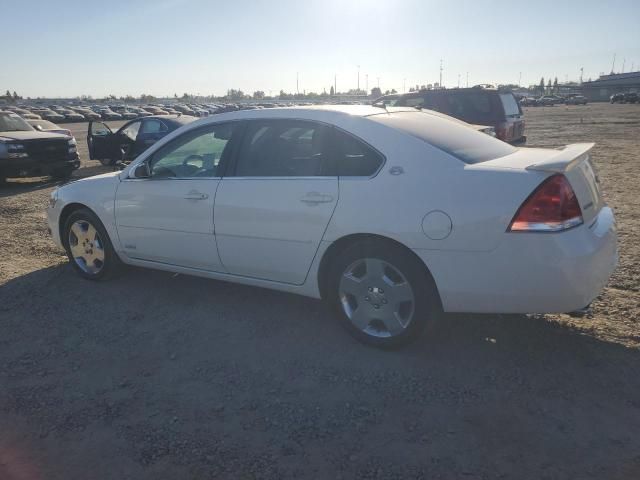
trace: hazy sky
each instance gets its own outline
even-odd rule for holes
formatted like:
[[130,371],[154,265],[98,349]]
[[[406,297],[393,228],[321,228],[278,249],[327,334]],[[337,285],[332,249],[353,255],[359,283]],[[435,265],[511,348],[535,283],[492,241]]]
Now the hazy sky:
[[339,92],[355,88],[360,64],[360,88],[377,86],[378,79],[383,90],[411,85],[438,82],[439,62],[443,58],[443,83],[447,86],[465,85],[468,71],[470,85],[481,83],[517,83],[522,72],[522,84],[537,83],[541,76],[578,80],[580,67],[584,67],[584,79],[610,71],[614,54],[618,54],[615,69],[619,72],[626,57],[625,71],[640,70],[640,0],[525,1],[337,0],[227,1],[205,0],[110,0],[106,1],[0,0],[2,24],[0,91],[13,90],[24,96],[129,95],[172,95],[176,93],[224,94],[228,88],[239,88],[251,94],[254,90],[295,92],[297,71],[300,91],[328,91],[336,73]]

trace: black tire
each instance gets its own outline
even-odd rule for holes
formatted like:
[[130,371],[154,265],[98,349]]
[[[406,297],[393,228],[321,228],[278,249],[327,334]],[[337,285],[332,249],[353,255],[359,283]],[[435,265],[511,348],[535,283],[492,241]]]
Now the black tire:
[[[354,244],[338,254],[329,265],[327,298],[343,325],[351,335],[364,344],[383,349],[391,349],[400,347],[418,339],[425,330],[433,330],[441,317],[442,309],[438,292],[434,281],[422,262],[410,252],[402,247],[390,242],[373,240]],[[413,313],[404,330],[397,334],[389,336],[378,336],[366,332],[354,325],[345,311],[340,292],[340,283],[346,270],[352,265],[365,258],[380,260],[400,273],[409,285],[413,293]],[[388,305],[379,305],[374,308],[384,308]],[[371,303],[368,296],[363,299]],[[373,323],[370,323],[368,329],[372,328]],[[373,318],[371,322],[380,322]]]
[[61,180],[65,180],[71,178],[73,173],[74,168],[67,167],[65,168],[64,168],[53,171],[51,176],[55,179]]
[[[70,263],[76,272],[85,279],[94,280],[105,280],[113,277],[122,269],[122,263],[115,251],[113,247],[107,232],[99,218],[90,210],[83,208],[75,211],[67,218],[62,231],[62,241]],[[70,231],[72,227],[76,222],[87,223],[94,227],[96,231],[104,253],[104,259],[98,272],[92,273],[85,270],[79,265],[71,251],[70,238]]]

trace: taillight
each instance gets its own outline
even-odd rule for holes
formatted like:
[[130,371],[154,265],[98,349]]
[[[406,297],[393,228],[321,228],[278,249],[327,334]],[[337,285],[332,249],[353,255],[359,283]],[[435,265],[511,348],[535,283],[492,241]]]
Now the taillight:
[[497,125],[495,129],[496,137],[501,140],[503,141],[507,141],[508,137],[509,128],[507,123],[502,123]]
[[516,213],[507,231],[520,232],[555,232],[564,230],[574,227],[583,223],[582,213],[576,195],[566,177],[559,173],[548,178],[525,200]]

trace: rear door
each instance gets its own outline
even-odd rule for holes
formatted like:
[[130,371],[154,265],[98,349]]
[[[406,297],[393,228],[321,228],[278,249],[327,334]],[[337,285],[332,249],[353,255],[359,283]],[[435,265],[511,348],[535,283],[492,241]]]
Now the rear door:
[[242,143],[234,165],[221,181],[216,196],[214,215],[216,239],[221,260],[227,271],[232,274],[292,284],[300,284],[304,282],[321,240],[338,201],[338,177],[327,173],[331,129],[325,125],[301,120],[253,120],[248,122]]
[[90,158],[92,160],[113,158],[114,148],[113,132],[105,123],[97,121],[90,121],[88,125],[87,142]]

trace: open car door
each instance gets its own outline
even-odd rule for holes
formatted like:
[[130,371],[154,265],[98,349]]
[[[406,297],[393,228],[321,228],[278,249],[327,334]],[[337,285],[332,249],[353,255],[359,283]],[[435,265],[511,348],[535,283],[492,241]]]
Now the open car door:
[[90,121],[88,125],[87,141],[90,159],[95,160],[99,160],[103,163],[108,160],[113,160],[115,162],[117,159],[117,143],[112,131],[105,123],[97,121]]

